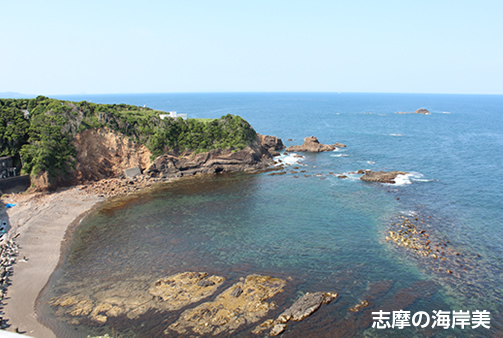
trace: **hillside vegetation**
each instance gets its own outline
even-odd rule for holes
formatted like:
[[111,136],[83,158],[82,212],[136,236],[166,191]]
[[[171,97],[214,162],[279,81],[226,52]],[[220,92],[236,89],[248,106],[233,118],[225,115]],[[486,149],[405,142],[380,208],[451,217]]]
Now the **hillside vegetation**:
[[34,176],[40,172],[47,172],[51,177],[67,173],[73,168],[76,155],[76,150],[72,143],[76,134],[86,129],[106,127],[125,135],[133,141],[145,145],[155,157],[170,151],[176,153],[193,152],[198,153],[216,149],[229,149],[238,150],[243,149],[256,139],[256,134],[252,127],[241,117],[229,114],[218,119],[176,119],[170,118],[160,119],[159,115],[163,112],[148,108],[122,104],[97,104],[84,101],[80,102],[63,101],[40,96],[34,99],[0,99],[0,156],[10,155],[16,156],[20,155],[24,163],[23,172]]

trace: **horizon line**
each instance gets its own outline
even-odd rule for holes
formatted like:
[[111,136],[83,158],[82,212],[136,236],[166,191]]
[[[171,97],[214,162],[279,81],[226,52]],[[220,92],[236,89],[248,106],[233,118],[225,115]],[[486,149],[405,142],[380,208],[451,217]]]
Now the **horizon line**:
[[[16,92],[12,92],[0,92],[0,98],[34,98],[38,96],[45,96],[49,97],[62,96],[84,96],[89,95],[93,96],[108,95],[151,95],[174,94],[384,94],[415,95],[471,95],[500,96],[503,94],[487,93],[445,93],[411,92],[369,92],[361,91],[363,92],[351,91],[211,91],[189,92],[191,91],[183,92],[130,92],[108,93],[84,93],[62,94],[28,94]],[[3,95],[13,95],[17,97],[3,97]]]

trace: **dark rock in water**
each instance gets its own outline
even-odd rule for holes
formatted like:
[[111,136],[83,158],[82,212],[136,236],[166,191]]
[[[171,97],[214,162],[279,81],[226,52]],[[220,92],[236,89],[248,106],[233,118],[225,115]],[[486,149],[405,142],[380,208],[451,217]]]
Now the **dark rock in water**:
[[394,184],[395,182],[395,178],[399,175],[404,175],[408,174],[408,172],[398,171],[384,172],[386,171],[378,171],[374,172],[370,171],[366,171],[365,173],[360,179],[364,181],[372,182],[389,183]]
[[282,155],[280,153],[274,150],[269,149],[269,153],[272,154],[270,155],[274,157]]
[[291,139],[286,140],[289,142],[293,141],[293,139],[289,138]]
[[342,179],[348,178],[348,176],[344,175],[338,175],[337,178]]
[[414,112],[397,112],[397,114],[418,114],[427,115],[431,115],[431,114],[427,109],[421,108],[419,109],[418,109]]
[[292,146],[287,148],[286,151],[291,152],[317,152],[332,151],[336,148],[346,147],[344,144],[338,143],[331,145],[321,144],[316,137],[313,136],[309,137],[305,137],[303,145],[297,146]]
[[270,176],[281,175],[287,174],[287,172],[278,172],[276,173],[271,173],[267,174]]
[[337,297],[338,293],[332,293],[320,292],[310,293],[308,292],[298,300],[289,308],[282,313],[277,319],[273,321],[270,319],[266,321],[254,329],[253,333],[259,333],[264,330],[272,327],[270,334],[272,336],[276,336],[282,333],[287,327],[286,323],[291,320],[294,321],[300,321],[311,315],[313,313],[323,304],[328,304]]
[[320,292],[310,293],[308,292],[293,304],[290,308],[285,311],[278,317],[277,321],[281,323],[285,323],[290,320],[299,321],[309,316],[319,308],[323,304],[328,304],[337,297],[338,293],[328,293]]
[[421,108],[419,110],[418,108],[415,112],[416,114],[420,114],[427,115],[431,114],[427,109]]

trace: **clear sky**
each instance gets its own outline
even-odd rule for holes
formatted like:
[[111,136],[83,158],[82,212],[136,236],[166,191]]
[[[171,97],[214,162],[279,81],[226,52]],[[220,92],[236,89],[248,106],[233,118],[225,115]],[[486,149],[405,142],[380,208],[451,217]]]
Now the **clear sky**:
[[121,93],[218,92],[382,92],[503,94],[503,0],[396,0],[329,0],[325,1],[267,0],[178,0],[174,1],[134,0],[74,0],[0,0],[0,92],[17,92],[34,95]]

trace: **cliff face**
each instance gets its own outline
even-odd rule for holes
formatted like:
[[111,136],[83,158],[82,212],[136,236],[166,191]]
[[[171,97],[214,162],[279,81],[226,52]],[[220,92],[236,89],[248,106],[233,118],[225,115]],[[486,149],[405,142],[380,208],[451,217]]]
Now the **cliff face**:
[[123,135],[106,128],[99,129],[85,130],[77,134],[74,141],[74,145],[76,149],[76,163],[74,173],[74,178],[77,182],[94,181],[106,178],[115,178],[123,176],[125,168],[140,167],[142,171],[146,169],[150,166],[150,151],[144,146],[131,141]]
[[145,146],[133,142],[123,135],[106,128],[85,130],[76,135],[73,144],[76,150],[75,167],[69,174],[62,173],[58,178],[48,177],[47,173],[42,173],[32,180],[33,187],[37,190],[49,190],[65,185],[71,185],[111,178],[124,178],[124,170],[133,167],[139,167],[144,175],[155,178],[166,178],[188,176],[200,173],[207,174],[236,171],[246,171],[265,168],[274,163],[272,156],[280,149],[284,147],[280,139],[273,136],[257,135],[257,139],[249,146],[242,150],[220,149],[198,154],[188,153],[177,154],[169,153],[159,156],[151,163],[151,153]]

